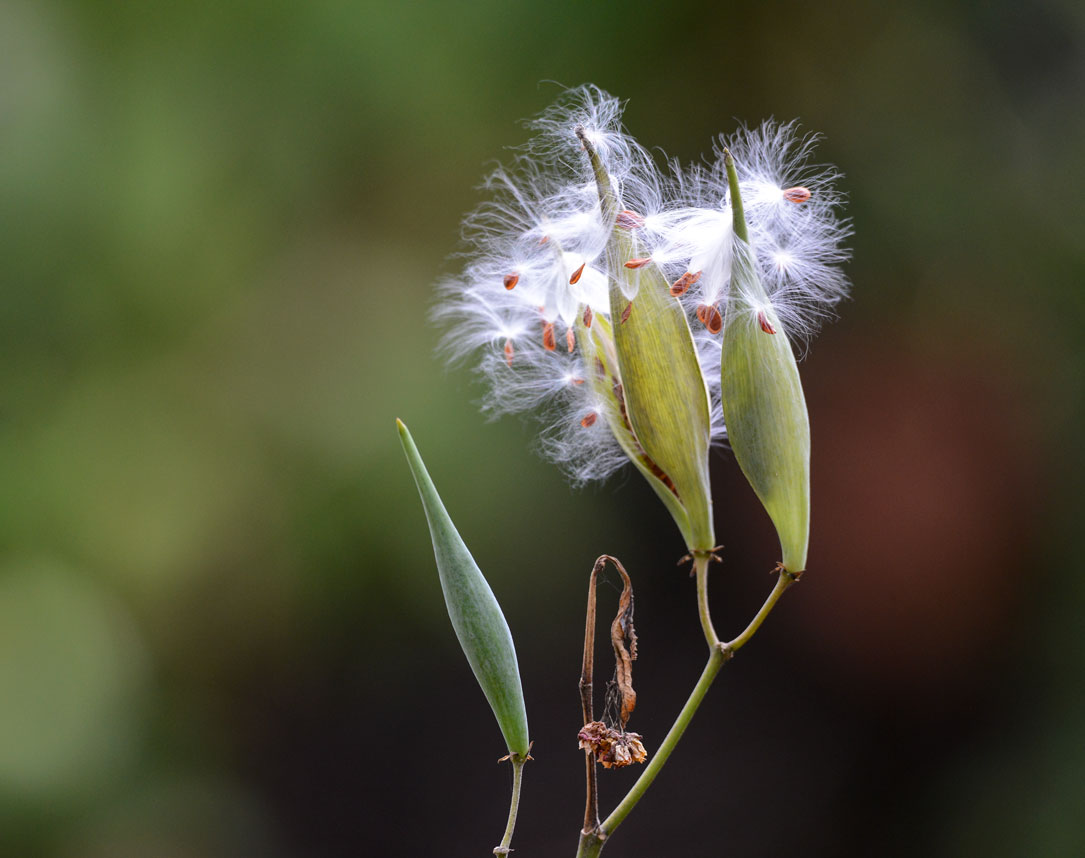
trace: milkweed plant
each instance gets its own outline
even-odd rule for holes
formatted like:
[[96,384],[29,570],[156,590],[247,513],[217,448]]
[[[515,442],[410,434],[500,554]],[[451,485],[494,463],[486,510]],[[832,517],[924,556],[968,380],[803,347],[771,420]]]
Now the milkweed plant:
[[[435,318],[444,329],[443,350],[451,360],[473,362],[487,389],[483,409],[492,414],[530,412],[540,420],[539,447],[578,485],[605,478],[631,463],[665,505],[686,544],[695,575],[698,614],[710,654],[705,669],[669,732],[650,756],[640,735],[626,729],[636,701],[631,678],[636,649],[631,582],[620,562],[603,554],[592,569],[581,683],[582,724],[577,737],[585,757],[587,797],[577,856],[597,856],[664,765],[721,667],[753,636],[777,600],[806,570],[810,512],[808,416],[795,356],[849,290],[842,264],[851,225],[841,215],[836,170],[812,161],[817,136],[802,133],[795,123],[768,122],[718,139],[710,163],[661,166],[621,125],[622,103],[593,86],[570,90],[532,123],[536,136],[484,181],[490,198],[465,219],[466,263],[461,273],[442,282]],[[443,593],[456,634],[502,729],[514,775],[508,827],[494,854],[508,854],[530,740],[513,640],[499,604],[447,514],[405,425],[397,426],[427,514]],[[726,445],[774,524],[781,546],[775,587],[745,630],[731,640],[717,636],[708,607],[707,583],[711,561],[718,560],[708,460],[713,448]],[[625,587],[610,633],[616,666],[602,721],[594,718],[592,691],[596,576],[609,561],[620,571]],[[640,778],[608,817],[599,818],[595,766],[615,767],[644,762]]]

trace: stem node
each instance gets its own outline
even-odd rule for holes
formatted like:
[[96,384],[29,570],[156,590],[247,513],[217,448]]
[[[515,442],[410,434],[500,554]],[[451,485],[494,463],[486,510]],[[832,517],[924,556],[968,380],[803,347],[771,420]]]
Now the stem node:
[[[616,829],[639,801],[662,768],[678,743],[719,671],[756,632],[782,595],[799,577],[780,566],[775,569],[780,573],[774,588],[759,611],[740,635],[730,642],[723,642],[716,635],[708,609],[707,586],[707,573],[711,552],[694,552],[694,558],[697,581],[699,614],[709,647],[709,658],[701,676],[668,733],[641,775],[613,812],[603,821],[590,826],[591,816],[586,815],[586,824],[581,833],[576,858],[598,858],[608,835]],[[592,793],[589,789],[589,810],[596,810],[597,803],[591,803]]]
[[515,826],[519,803],[523,768],[527,760],[532,759],[530,755],[522,756],[518,754],[510,754],[508,758],[513,768],[513,776],[512,791],[508,821],[501,843],[493,849],[493,854],[507,856],[512,850],[510,846]]

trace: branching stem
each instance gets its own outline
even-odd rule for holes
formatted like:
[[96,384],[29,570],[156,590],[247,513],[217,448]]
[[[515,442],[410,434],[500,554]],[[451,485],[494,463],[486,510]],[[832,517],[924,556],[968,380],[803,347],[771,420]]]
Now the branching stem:
[[784,592],[799,578],[785,569],[780,567],[778,579],[774,588],[769,595],[761,608],[743,632],[726,645],[732,652],[736,651],[746,644],[756,632]]
[[708,661],[688,699],[655,754],[633,786],[610,815],[594,830],[581,832],[577,858],[597,858],[608,838],[638,803],[671,755],[700,705],[719,671],[735,652],[751,639],[784,592],[798,578],[781,568],[776,585],[761,608],[743,632],[730,643],[720,643],[712,623],[707,600],[707,575],[710,558],[707,554],[694,557],[698,594],[698,606],[701,622],[710,650]]

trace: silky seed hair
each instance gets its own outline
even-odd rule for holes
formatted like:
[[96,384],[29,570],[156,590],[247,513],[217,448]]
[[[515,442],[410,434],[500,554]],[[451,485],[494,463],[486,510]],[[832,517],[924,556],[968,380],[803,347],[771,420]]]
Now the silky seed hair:
[[[847,294],[848,282],[840,267],[849,257],[843,243],[851,233],[850,224],[838,216],[843,197],[833,189],[839,173],[812,160],[816,136],[802,134],[795,123],[766,123],[753,129],[743,127],[716,142],[713,163],[683,168],[674,162],[661,167],[621,124],[622,103],[595,86],[569,90],[528,126],[536,135],[482,183],[488,198],[464,220],[463,271],[442,281],[433,317],[444,330],[440,348],[451,361],[472,363],[487,390],[481,406],[488,415],[531,413],[540,425],[538,448],[577,484],[606,478],[629,460],[610,429],[624,419],[588,382],[595,358],[585,360],[580,335],[600,318],[591,335],[625,322],[635,310],[637,271],[652,263],[661,267],[671,292],[685,311],[710,399],[712,442],[724,442],[726,434],[720,403],[721,343],[732,298],[732,268],[743,256],[753,262],[781,326],[789,337],[804,342]],[[606,249],[613,226],[634,231],[644,254],[619,262],[626,274],[618,281],[627,300],[616,318],[611,318]],[[621,207],[614,222],[605,222],[582,138],[598,152]],[[749,233],[748,244],[735,237],[723,154],[726,148],[734,156]],[[767,334],[777,333],[765,314],[752,319]]]

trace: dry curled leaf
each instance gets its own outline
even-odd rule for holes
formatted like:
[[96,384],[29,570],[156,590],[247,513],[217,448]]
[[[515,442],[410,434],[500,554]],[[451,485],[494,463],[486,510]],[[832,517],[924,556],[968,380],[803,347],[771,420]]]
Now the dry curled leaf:
[[579,748],[592,752],[596,760],[606,768],[618,768],[646,761],[647,755],[640,734],[616,730],[599,721],[593,721],[583,726],[578,734]]
[[636,694],[632,682],[632,662],[637,658],[637,641],[633,621],[633,594],[631,584],[623,569],[623,589],[620,599],[617,613],[611,625],[611,640],[616,660],[615,681],[620,697],[620,710],[619,714],[620,726],[624,729],[636,705]]

